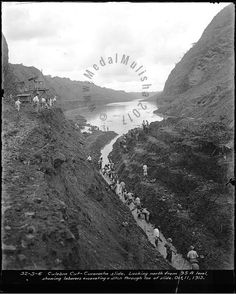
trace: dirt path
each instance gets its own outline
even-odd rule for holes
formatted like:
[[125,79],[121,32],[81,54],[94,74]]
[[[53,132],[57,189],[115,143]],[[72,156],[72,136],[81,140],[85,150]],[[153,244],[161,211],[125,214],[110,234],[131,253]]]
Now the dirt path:
[[[138,218],[137,214],[137,210],[136,209],[131,212],[138,225],[141,227],[146,234],[151,244],[155,245],[154,237],[153,233],[154,227],[151,223],[147,223],[145,219],[141,218]],[[186,270],[190,270],[191,266],[189,262],[185,259],[184,259],[182,255],[178,253],[176,254],[173,253],[171,265],[178,270],[182,270],[182,269]],[[157,249],[164,258],[166,257],[166,250],[164,246],[166,242],[166,239],[164,235],[160,232],[160,238],[161,238],[163,242],[159,242],[158,247]],[[100,172],[100,173],[104,179],[108,184],[112,184],[111,183],[110,179],[105,176]],[[134,209],[134,204],[132,203],[133,204],[129,205],[130,210]],[[119,196],[120,199],[124,204],[125,202],[124,198]],[[173,245],[173,249],[176,253],[177,251],[176,249]]]

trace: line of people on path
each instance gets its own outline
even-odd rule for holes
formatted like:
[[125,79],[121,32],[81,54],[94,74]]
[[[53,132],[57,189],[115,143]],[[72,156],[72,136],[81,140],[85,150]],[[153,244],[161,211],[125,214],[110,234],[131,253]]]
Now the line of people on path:
[[[133,193],[127,191],[125,182],[123,181],[120,182],[117,175],[114,170],[114,164],[110,159],[108,164],[106,164],[102,168],[102,156],[98,162],[98,166],[102,173],[105,177],[109,178],[111,184],[109,185],[112,191],[113,191],[119,196],[120,200],[124,200],[125,204],[130,207],[131,204],[133,204],[131,211],[137,211],[137,217],[139,218],[143,217],[148,224],[150,221],[150,211],[146,208],[142,206],[141,201],[139,197]],[[199,256],[195,250],[193,246],[190,246],[190,250],[187,254],[187,258],[190,262],[192,266],[192,269],[199,269],[198,258],[203,258],[203,256]],[[171,238],[167,238],[166,242],[164,246],[166,250],[166,260],[171,263],[172,263],[173,252],[176,256],[177,253],[173,246]],[[158,250],[159,241],[164,242],[160,237],[160,226],[155,225],[153,232],[156,247]],[[147,172],[147,168],[144,168],[145,176]]]
[[[41,97],[40,100],[37,94],[36,96],[34,96],[32,100],[33,106],[35,108],[37,112],[41,109],[48,109],[54,106],[56,102],[57,98],[56,96],[48,98]],[[15,106],[18,112],[20,111],[20,108],[22,103],[19,98],[15,101]]]
[[[123,202],[129,207],[133,205],[132,211],[137,211],[137,218],[143,218],[148,223],[150,223],[150,211],[146,208],[142,206],[141,201],[139,197],[133,193],[127,191],[125,181],[119,181],[118,176],[115,172],[114,168],[114,164],[109,158],[109,162],[103,166],[103,159],[101,156],[98,161],[98,168],[102,173],[104,177],[108,178],[110,182],[109,186],[112,191],[116,193]],[[190,246],[190,250],[187,254],[187,258],[190,262],[192,266],[192,269],[199,269],[199,265],[198,258],[205,258],[201,255],[198,255],[193,246]],[[166,242],[164,246],[166,250],[166,260],[171,263],[172,263],[173,252],[176,256],[177,253],[173,246],[171,238],[167,238]],[[160,237],[160,226],[155,225],[153,232],[154,239],[156,248],[158,249],[159,243],[164,241]],[[147,166],[143,168],[144,176],[147,176]],[[90,154],[87,159],[90,163],[92,160]]]
[[[148,224],[150,221],[150,212],[147,208],[143,207],[142,206],[140,198],[132,192],[128,192],[124,181],[119,182],[118,178],[114,171],[114,163],[110,161],[108,165],[107,163],[102,169],[102,157],[101,157],[98,162],[99,168],[104,176],[108,177],[111,182],[110,187],[119,197],[121,201],[123,199],[125,204],[130,207],[131,204],[133,204],[133,207],[131,211],[137,211],[137,217],[139,218],[144,217],[145,220]],[[165,244],[166,250],[166,259],[170,262],[172,262],[172,251],[170,243],[171,240],[172,242],[171,238],[167,239],[167,243]],[[156,226],[153,232],[155,239],[155,243],[157,248],[158,246],[158,240],[161,240],[159,230],[160,227]]]

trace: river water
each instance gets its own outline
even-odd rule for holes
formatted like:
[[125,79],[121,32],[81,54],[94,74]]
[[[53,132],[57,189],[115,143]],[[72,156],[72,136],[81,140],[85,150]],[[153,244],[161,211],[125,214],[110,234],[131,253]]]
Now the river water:
[[157,109],[155,103],[153,103],[139,99],[135,99],[127,102],[110,103],[104,106],[96,106],[95,111],[89,111],[88,108],[79,108],[71,110],[66,111],[65,113],[67,117],[72,118],[79,114],[85,117],[88,124],[96,126],[103,131],[115,131],[118,135],[114,139],[101,150],[102,155],[103,159],[103,164],[106,164],[108,161],[107,155],[112,151],[112,147],[118,137],[126,133],[130,130],[137,127],[141,127],[143,120],[147,120],[149,123],[155,121],[161,121],[163,118],[153,113],[153,111]]
[[153,113],[153,111],[157,109],[155,103],[153,103],[139,99],[136,99],[131,101],[126,102],[110,103],[104,106],[96,106],[95,110],[91,112],[86,108],[75,109],[66,111],[66,116],[72,118],[79,114],[85,117],[88,123],[95,126],[99,127],[100,130],[105,131],[113,131],[118,134],[113,140],[102,149],[103,164],[106,164],[108,161],[107,155],[112,151],[112,147],[118,137],[126,133],[130,130],[137,127],[141,127],[143,120],[147,120],[149,123],[155,121],[161,121],[163,118]]

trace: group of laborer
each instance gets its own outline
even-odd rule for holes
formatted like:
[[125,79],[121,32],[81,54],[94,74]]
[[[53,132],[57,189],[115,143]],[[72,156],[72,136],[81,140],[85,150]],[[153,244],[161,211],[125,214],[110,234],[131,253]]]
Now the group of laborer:
[[[99,169],[105,177],[109,178],[110,183],[109,185],[110,189],[116,193],[122,201],[123,200],[129,207],[132,203],[133,207],[131,211],[137,210],[137,214],[138,218],[144,217],[145,221],[149,223],[150,219],[150,213],[147,208],[143,207],[142,206],[140,199],[138,196],[131,192],[128,192],[124,181],[119,182],[118,175],[115,173],[114,164],[109,158],[109,162],[103,166],[103,159],[101,156],[98,162],[98,167]],[[191,264],[193,269],[199,269],[198,258],[204,256],[198,256],[197,252],[195,251],[193,246],[190,246],[190,250],[187,254],[187,257]],[[164,246],[166,250],[166,259],[172,264],[172,259],[173,253],[177,254],[173,246],[171,238],[167,238],[166,242]],[[156,247],[157,249],[159,245],[159,241],[163,242],[160,236],[160,226],[155,225],[153,233]],[[132,132],[129,132],[129,135],[124,136],[125,138],[122,144],[123,147],[126,148],[126,141],[136,136],[139,132],[134,129]],[[147,164],[143,164],[142,168],[143,170],[143,175],[146,180],[148,176],[148,168]],[[143,121],[143,128],[144,132],[147,132],[148,122]],[[86,159],[90,162],[92,162],[91,155]],[[129,224],[125,222],[121,225],[126,226]]]
[[[198,258],[203,258],[203,255],[199,256],[194,247],[191,244],[189,252],[187,254],[187,258],[189,261],[191,265],[193,270],[197,270],[199,269],[199,265]],[[176,254],[178,253],[173,249],[172,239],[170,238],[168,238],[166,244],[164,245],[166,249],[166,258],[171,264],[172,260],[172,257],[173,253]],[[155,226],[154,231],[154,235],[156,247],[158,247],[158,245],[159,241],[163,242],[161,238],[160,237],[160,226]]]
[[98,166],[104,176],[109,178],[110,182],[109,186],[111,190],[115,192],[120,198],[120,199],[124,199],[125,203],[129,206],[133,203],[134,207],[132,211],[137,209],[137,213],[139,218],[143,215],[146,221],[149,222],[150,214],[150,213],[147,209],[147,208],[142,207],[141,202],[139,197],[133,193],[127,191],[124,181],[119,182],[118,175],[115,173],[114,168],[114,164],[109,158],[109,163],[105,164],[104,167],[102,166],[103,158],[101,157],[98,162]]
[[[34,108],[35,108],[37,112],[38,112],[40,108],[43,109],[48,109],[54,106],[56,102],[57,98],[56,96],[48,98],[44,98],[44,97],[39,98],[37,94],[36,96],[34,96],[32,100]],[[19,113],[20,110],[20,106],[22,102],[18,98],[15,103],[16,108]]]
[[[139,197],[133,193],[127,191],[125,182],[123,181],[120,182],[116,173],[114,169],[114,164],[109,158],[109,162],[103,166],[103,159],[101,156],[98,162],[98,167],[101,171],[104,176],[109,178],[110,182],[109,186],[110,186],[111,190],[115,192],[119,197],[122,200],[129,206],[133,204],[131,211],[137,210],[137,215],[139,219],[143,216],[147,223],[149,223],[150,217],[150,213],[147,208],[143,207],[142,206],[141,202]],[[190,246],[190,249],[187,255],[187,257],[192,265],[192,269],[199,269],[198,260],[198,255],[193,246]],[[166,258],[171,264],[172,260],[172,255],[178,253],[174,249],[171,238],[167,238],[166,242],[164,246],[166,250]],[[159,241],[163,242],[160,236],[160,226],[155,225],[153,233],[155,241],[156,248],[158,249]],[[147,165],[143,165],[143,172],[144,176],[147,176]],[[128,224],[126,221],[122,226],[127,226]]]

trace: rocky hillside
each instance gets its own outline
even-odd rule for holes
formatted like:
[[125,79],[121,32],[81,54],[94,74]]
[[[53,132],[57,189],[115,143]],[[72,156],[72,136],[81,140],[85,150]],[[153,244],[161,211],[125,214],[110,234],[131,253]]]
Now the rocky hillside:
[[[222,123],[207,123],[181,118],[169,118],[159,122],[151,123],[147,134],[140,130],[138,140],[131,136],[130,131],[126,136],[127,153],[120,145],[120,139],[115,143],[111,156],[120,179],[125,181],[128,189],[138,194],[144,206],[151,211],[151,222],[161,226],[161,229],[165,236],[169,236],[173,239],[173,243],[180,252],[186,256],[190,245],[194,245],[198,253],[205,257],[200,263],[200,269],[233,269],[233,251],[234,229],[233,224],[234,190],[232,185],[225,185],[232,175],[234,166],[232,149],[219,147],[219,142],[233,140],[233,133]],[[148,181],[143,178],[143,163],[148,165]]]
[[[129,210],[116,196],[109,188],[96,169],[86,161],[89,152],[83,136],[73,123],[65,119],[61,110],[57,108],[43,111],[37,114],[33,109],[26,107],[18,114],[12,105],[4,102],[3,121],[3,255],[3,269],[148,269],[166,269],[171,268],[148,241],[146,236],[136,224]],[[124,221],[130,224],[126,227],[121,226]]]
[[157,103],[159,107],[158,112],[164,113],[171,116],[187,116],[195,118],[201,118],[210,121],[221,121],[227,124],[231,125],[233,120],[234,74],[234,5],[231,4],[218,13],[204,31],[198,42],[194,44],[192,48],[187,52],[171,72],[167,80],[162,94],[157,99]]

